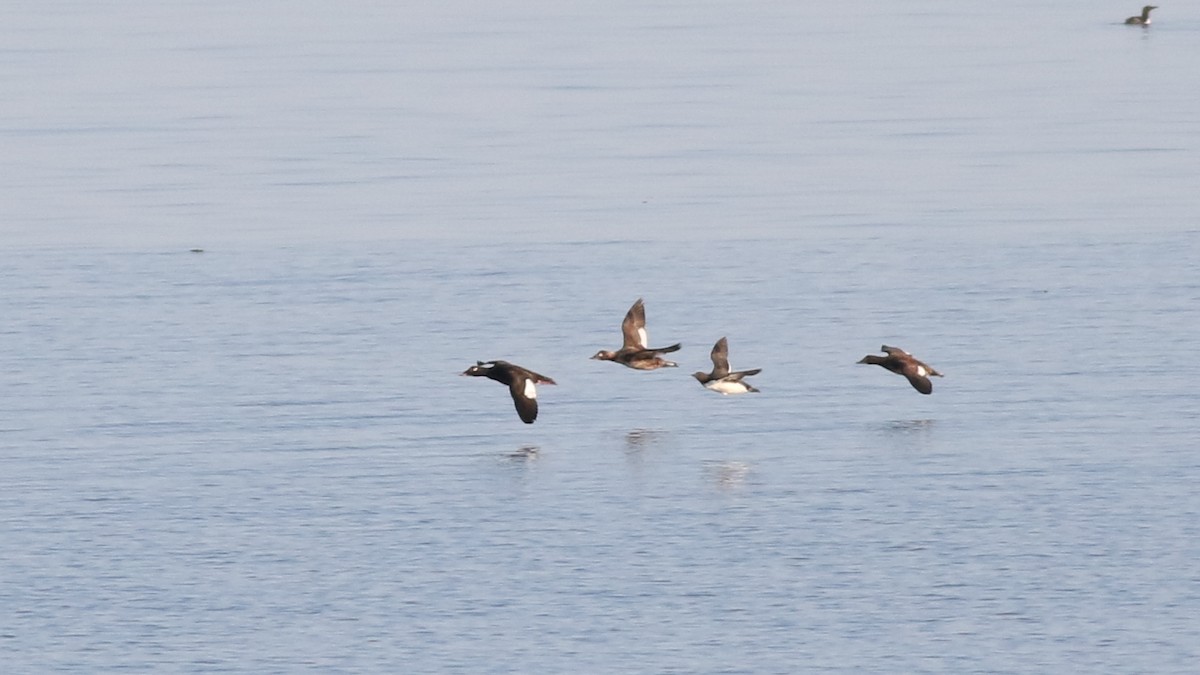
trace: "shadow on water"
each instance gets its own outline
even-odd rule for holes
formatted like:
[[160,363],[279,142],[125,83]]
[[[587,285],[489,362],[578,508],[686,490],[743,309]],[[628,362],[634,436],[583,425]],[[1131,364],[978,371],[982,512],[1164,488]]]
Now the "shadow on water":
[[926,434],[931,432],[936,424],[936,420],[932,419],[915,419],[913,420],[893,420],[885,422],[880,427],[881,431],[890,434]]
[[502,454],[502,459],[517,463],[527,463],[537,461],[540,457],[540,446],[524,445],[513,451]]
[[626,452],[632,454],[641,453],[653,447],[662,443],[669,434],[665,431],[661,430],[641,429],[636,429],[629,432],[625,435],[625,444]]
[[877,442],[881,449],[890,452],[916,452],[924,454],[936,446],[938,437],[936,420],[931,419],[884,420],[875,425],[872,432],[877,435]]
[[751,469],[750,464],[741,461],[727,460],[728,461],[711,462],[706,467],[706,472],[717,488],[722,491],[733,491],[743,488]]
[[624,441],[624,451],[626,462],[636,469],[640,469],[651,450],[662,446],[670,434],[665,430],[635,429],[625,434]]

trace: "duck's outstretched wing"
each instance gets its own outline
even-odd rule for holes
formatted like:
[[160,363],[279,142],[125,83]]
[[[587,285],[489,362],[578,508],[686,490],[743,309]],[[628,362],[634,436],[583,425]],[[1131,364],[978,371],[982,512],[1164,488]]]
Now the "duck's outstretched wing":
[[647,348],[642,351],[653,353],[655,354],[670,353],[675,352],[681,349],[681,343],[677,343],[668,347],[660,348]]
[[751,369],[747,370],[730,372],[725,378],[736,380],[740,380],[745,377],[759,374],[762,369]]
[[933,389],[931,381],[926,377],[911,371],[902,373],[911,385],[920,393],[927,395],[931,394]]
[[628,311],[622,323],[623,343],[623,349],[645,349],[648,341],[645,325],[645,311],[643,301],[640,297]]
[[721,337],[715,344],[710,354],[713,365],[712,378],[717,379],[723,378],[729,374],[728,349],[727,341],[726,337]]
[[527,424],[532,424],[537,418],[538,410],[536,386],[533,379],[523,376],[513,378],[509,386],[510,392],[517,412],[521,420]]

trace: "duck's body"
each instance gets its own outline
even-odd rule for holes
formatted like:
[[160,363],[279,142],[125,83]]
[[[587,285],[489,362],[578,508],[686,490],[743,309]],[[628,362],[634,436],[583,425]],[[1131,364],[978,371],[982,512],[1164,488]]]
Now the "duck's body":
[[597,360],[613,361],[634,369],[643,370],[652,370],[665,367],[677,367],[676,363],[661,358],[661,354],[678,351],[681,347],[679,343],[663,348],[650,348],[646,345],[648,341],[645,325],[645,313],[643,300],[639,298],[628,311],[622,323],[623,345],[618,351],[601,350],[591,358]]
[[703,386],[707,389],[725,395],[736,395],[754,392],[755,393],[761,391],[740,378],[748,374],[753,374],[759,371],[748,371],[744,373],[732,373],[729,377],[702,382]]
[[552,379],[511,363],[501,360],[484,362],[479,361],[461,374],[468,376],[482,376],[507,385],[519,416],[527,424],[531,424],[536,420],[538,412],[536,384],[557,384]]
[[1143,7],[1141,14],[1138,16],[1133,16],[1126,19],[1124,23],[1128,25],[1140,25],[1147,26],[1151,24],[1150,11],[1157,8],[1157,6],[1150,6],[1148,5]]
[[681,348],[681,344],[676,344],[666,348],[656,349],[634,350],[621,349],[615,352],[609,351],[601,351],[591,358],[598,360],[614,361],[633,369],[642,370],[652,370],[667,367],[677,367],[677,363],[661,358],[660,354],[674,352]]
[[902,349],[884,345],[880,348],[888,356],[867,355],[857,363],[879,365],[890,371],[904,376],[917,391],[927,395],[932,393],[932,384],[928,377],[934,376],[942,378],[942,374]]
[[760,391],[748,383],[743,381],[743,378],[760,373],[762,369],[753,369],[741,371],[730,371],[728,360],[728,347],[726,338],[722,337],[715,344],[710,354],[713,365],[713,369],[710,373],[698,372],[693,373],[693,377],[699,381],[705,388],[726,395],[740,394]]

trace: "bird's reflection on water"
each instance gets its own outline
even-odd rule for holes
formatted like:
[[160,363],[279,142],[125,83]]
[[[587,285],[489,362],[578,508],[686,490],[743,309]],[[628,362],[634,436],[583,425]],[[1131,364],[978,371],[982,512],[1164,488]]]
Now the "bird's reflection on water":
[[668,433],[662,430],[644,429],[636,429],[629,432],[625,435],[625,442],[628,450],[641,450],[662,440]]
[[907,420],[896,420],[880,421],[873,431],[882,449],[888,452],[918,452],[924,454],[936,447],[938,436],[936,419],[909,419]]
[[747,462],[729,460],[709,463],[706,468],[707,473],[718,489],[724,491],[731,491],[743,488],[750,473],[750,466]]
[[911,420],[893,420],[886,422],[882,425],[882,430],[889,433],[911,434],[922,433],[929,433],[934,427],[937,421],[933,419],[915,419]]
[[648,429],[636,429],[628,432],[625,436],[625,448],[627,453],[632,454],[639,454],[654,446],[663,442],[668,435],[667,431]]
[[540,459],[540,446],[526,445],[520,447],[514,451],[503,454],[504,459],[514,462],[532,462]]
[[651,450],[662,445],[670,434],[664,430],[642,429],[635,429],[626,433],[624,437],[624,452],[626,461],[636,470],[640,470]]

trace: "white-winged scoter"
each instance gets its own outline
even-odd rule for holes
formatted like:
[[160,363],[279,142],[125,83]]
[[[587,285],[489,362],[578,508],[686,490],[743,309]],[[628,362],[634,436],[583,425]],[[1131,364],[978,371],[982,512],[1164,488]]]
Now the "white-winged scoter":
[[933,376],[942,377],[941,373],[914,357],[909,353],[899,348],[882,345],[881,350],[888,356],[867,355],[857,363],[879,365],[890,371],[904,376],[915,389],[921,393],[927,395],[932,393],[932,384],[928,377]]
[[556,384],[554,380],[514,364],[501,360],[484,362],[479,361],[460,375],[486,377],[508,386],[518,414],[523,422],[530,425],[537,419],[538,410],[536,384]]
[[645,325],[645,312],[643,300],[639,298],[628,311],[622,323],[623,345],[618,351],[601,350],[591,358],[597,360],[613,361],[634,369],[643,370],[652,370],[665,367],[677,367],[676,363],[661,358],[660,354],[674,352],[682,348],[679,343],[663,348],[647,348],[648,340]]

